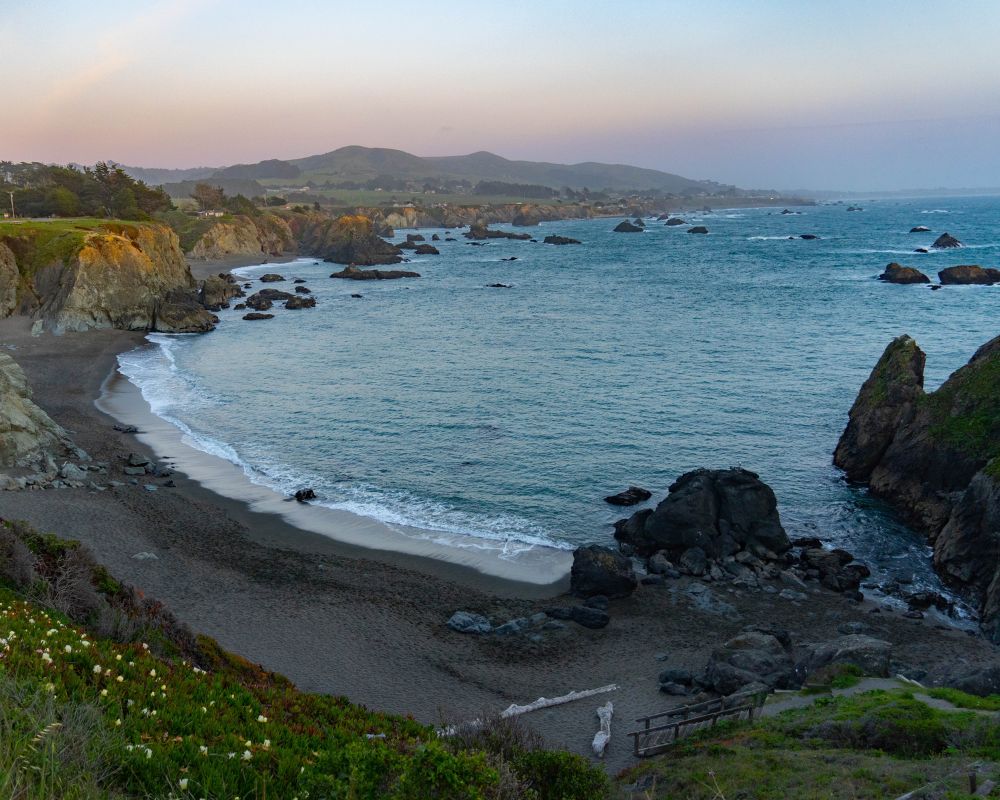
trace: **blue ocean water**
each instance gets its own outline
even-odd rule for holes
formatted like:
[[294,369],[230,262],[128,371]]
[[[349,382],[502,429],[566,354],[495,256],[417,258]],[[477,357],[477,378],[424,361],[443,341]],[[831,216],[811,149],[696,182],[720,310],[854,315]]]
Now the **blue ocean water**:
[[[929,574],[925,542],[899,525],[884,506],[845,484],[830,458],[858,389],[889,340],[903,332],[914,336],[927,353],[927,386],[932,389],[997,332],[998,287],[892,286],[872,279],[894,259],[929,273],[963,262],[1000,267],[1000,198],[868,201],[861,212],[846,212],[846,204],[799,208],[794,216],[769,208],[684,216],[711,231],[706,237],[651,221],[643,234],[612,233],[618,219],[553,222],[528,231],[539,239],[553,233],[583,240],[577,247],[495,239],[478,248],[463,240],[436,243],[442,254],[412,259],[421,279],[359,283],[328,278],[339,267],[311,260],[237,270],[248,279],[268,271],[306,279],[319,305],[299,312],[277,307],[273,321],[244,322],[239,311],[222,311],[219,330],[207,336],[150,336],[153,345],[122,356],[120,365],[157,412],[184,429],[196,445],[241,465],[251,479],[285,492],[313,485],[324,504],[380,519],[484,540],[565,547],[611,539],[611,523],[623,514],[601,498],[634,483],[651,489],[657,502],[675,478],[691,468],[739,465],[754,470],[775,489],[784,525],[792,535],[819,535],[887,568]],[[961,250],[914,254],[947,230],[966,244]],[[914,225],[928,225],[930,233],[907,233]],[[822,237],[812,241],[786,238],[810,233]]]

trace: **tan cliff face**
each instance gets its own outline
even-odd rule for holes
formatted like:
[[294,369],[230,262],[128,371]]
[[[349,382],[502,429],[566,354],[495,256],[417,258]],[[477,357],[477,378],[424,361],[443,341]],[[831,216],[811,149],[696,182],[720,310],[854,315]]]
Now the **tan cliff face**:
[[5,318],[13,312],[17,304],[17,290],[19,279],[19,274],[13,252],[4,244],[0,242],[0,318]]
[[52,459],[64,456],[73,448],[67,433],[31,400],[31,392],[24,374],[19,365],[8,354],[0,353],[0,469],[19,468],[29,468],[52,469]]
[[[9,253],[14,253],[17,271],[16,310],[23,314],[44,319],[47,328],[57,333],[95,328],[113,328],[133,330],[174,330],[156,326],[157,316],[171,295],[193,292],[195,284],[175,234],[168,226],[151,223],[124,223],[108,222],[92,228],[46,227],[51,223],[37,223],[18,230],[16,238],[8,238],[9,248],[0,244]],[[0,297],[9,297],[7,271],[0,266]],[[212,317],[203,311],[204,316],[193,329],[210,330]],[[10,304],[0,303],[0,310],[10,308]],[[58,241],[59,247],[53,248],[52,241]],[[0,251],[0,262],[6,258]]]
[[287,223],[279,217],[266,214],[256,218],[240,216],[214,223],[198,240],[188,253],[189,257],[201,260],[215,260],[233,256],[278,255],[295,250],[295,238]]

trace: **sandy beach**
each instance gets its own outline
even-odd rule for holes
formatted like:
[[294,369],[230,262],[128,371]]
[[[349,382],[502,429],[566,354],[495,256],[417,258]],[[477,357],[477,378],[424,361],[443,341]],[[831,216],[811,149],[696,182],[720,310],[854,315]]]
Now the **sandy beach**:
[[[129,386],[115,386],[116,355],[143,343],[143,334],[109,330],[31,337],[29,318],[13,317],[0,322],[0,344],[23,366],[36,400],[96,460],[111,464],[109,477],[125,485],[102,492],[74,489],[0,493],[0,517],[26,520],[44,530],[85,542],[113,574],[161,600],[193,629],[215,637],[224,646],[289,677],[303,690],[344,695],[371,708],[407,714],[429,723],[461,721],[512,704],[615,683],[619,688],[607,695],[528,715],[525,719],[554,745],[587,754],[596,727],[595,708],[609,698],[616,708],[606,763],[613,772],[631,763],[630,740],[625,736],[634,718],[675,704],[659,692],[656,676],[666,666],[701,670],[714,646],[751,624],[775,624],[790,630],[796,642],[832,640],[842,622],[863,622],[871,634],[894,643],[896,662],[930,671],[995,661],[995,649],[984,640],[933,619],[913,620],[869,602],[858,604],[814,585],[805,601],[795,603],[718,584],[710,590],[737,610],[721,614],[699,607],[685,590],[695,579],[683,578],[658,586],[642,586],[630,599],[611,601],[611,625],[600,631],[569,624],[535,642],[522,637],[473,637],[452,632],[445,623],[456,609],[484,613],[497,623],[568,603],[566,581],[525,583],[417,553],[398,553],[339,542],[289,521],[303,522],[287,504],[243,502],[205,488],[224,477],[219,466],[203,462],[204,474],[185,474],[180,452],[165,452],[167,439],[117,432],[114,419],[94,406],[105,390],[141,414],[141,397]],[[177,467],[171,488],[158,478],[156,492],[132,485],[120,471],[131,451]],[[194,263],[196,275],[228,270],[240,264]]]

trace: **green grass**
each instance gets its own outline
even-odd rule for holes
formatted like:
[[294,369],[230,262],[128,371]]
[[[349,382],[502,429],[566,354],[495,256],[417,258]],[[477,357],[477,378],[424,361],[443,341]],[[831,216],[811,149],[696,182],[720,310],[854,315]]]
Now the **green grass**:
[[[933,418],[930,432],[932,436],[975,458],[990,459],[1000,454],[1000,352],[995,352],[961,368],[952,375],[944,385],[926,398]],[[993,468],[1000,472],[1000,467]]]
[[154,216],[155,220],[169,225],[179,237],[181,249],[185,252],[190,251],[201,237],[217,222],[231,221],[233,217],[201,218],[177,210],[173,211],[157,212]]
[[[135,593],[94,562],[77,543],[38,533],[22,523],[0,522],[0,796],[31,800],[55,797],[94,800],[109,798],[351,798],[490,800],[519,796],[528,800],[591,800],[605,795],[606,777],[578,756],[517,745],[499,753],[485,739],[440,738],[434,728],[409,718],[370,711],[341,697],[302,693],[285,679],[220,648],[210,637],[193,637],[154,601],[139,596],[139,605],[97,606]],[[69,602],[74,619],[100,622],[111,608],[133,613],[139,618],[123,637],[97,636],[94,629],[40,604],[47,597],[54,605]]]
[[947,687],[938,687],[926,690],[926,694],[932,697],[944,700],[959,708],[989,711],[1000,711],[1000,695],[992,695],[981,697]]
[[982,764],[987,775],[996,777],[1000,768],[1000,722],[973,712],[944,712],[929,707],[904,690],[866,692],[852,697],[820,697],[812,706],[787,712],[749,725],[728,723],[684,741],[667,754],[644,762],[618,778],[621,785],[642,779],[656,782],[646,793],[648,800],[674,798],[716,799],[725,798],[836,800],[851,798],[894,798],[931,782],[936,785],[928,797],[966,797],[968,765],[974,760]]

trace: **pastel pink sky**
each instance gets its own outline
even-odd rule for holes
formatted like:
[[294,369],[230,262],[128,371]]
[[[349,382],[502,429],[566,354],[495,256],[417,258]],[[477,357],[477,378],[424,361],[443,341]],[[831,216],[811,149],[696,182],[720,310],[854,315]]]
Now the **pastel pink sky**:
[[92,163],[100,158],[159,167],[217,165],[310,155],[350,144],[395,147],[426,156],[489,150],[508,157],[569,162],[588,160],[626,162],[750,187],[863,189],[938,186],[1000,186],[1000,58],[997,54],[1000,3],[971,1],[952,11],[938,3],[847,0],[824,8],[783,0],[698,2],[543,0],[534,3],[496,2],[256,2],[252,0],[156,0],[148,2],[50,0],[0,6],[0,33],[6,73],[1,83],[0,159]]

